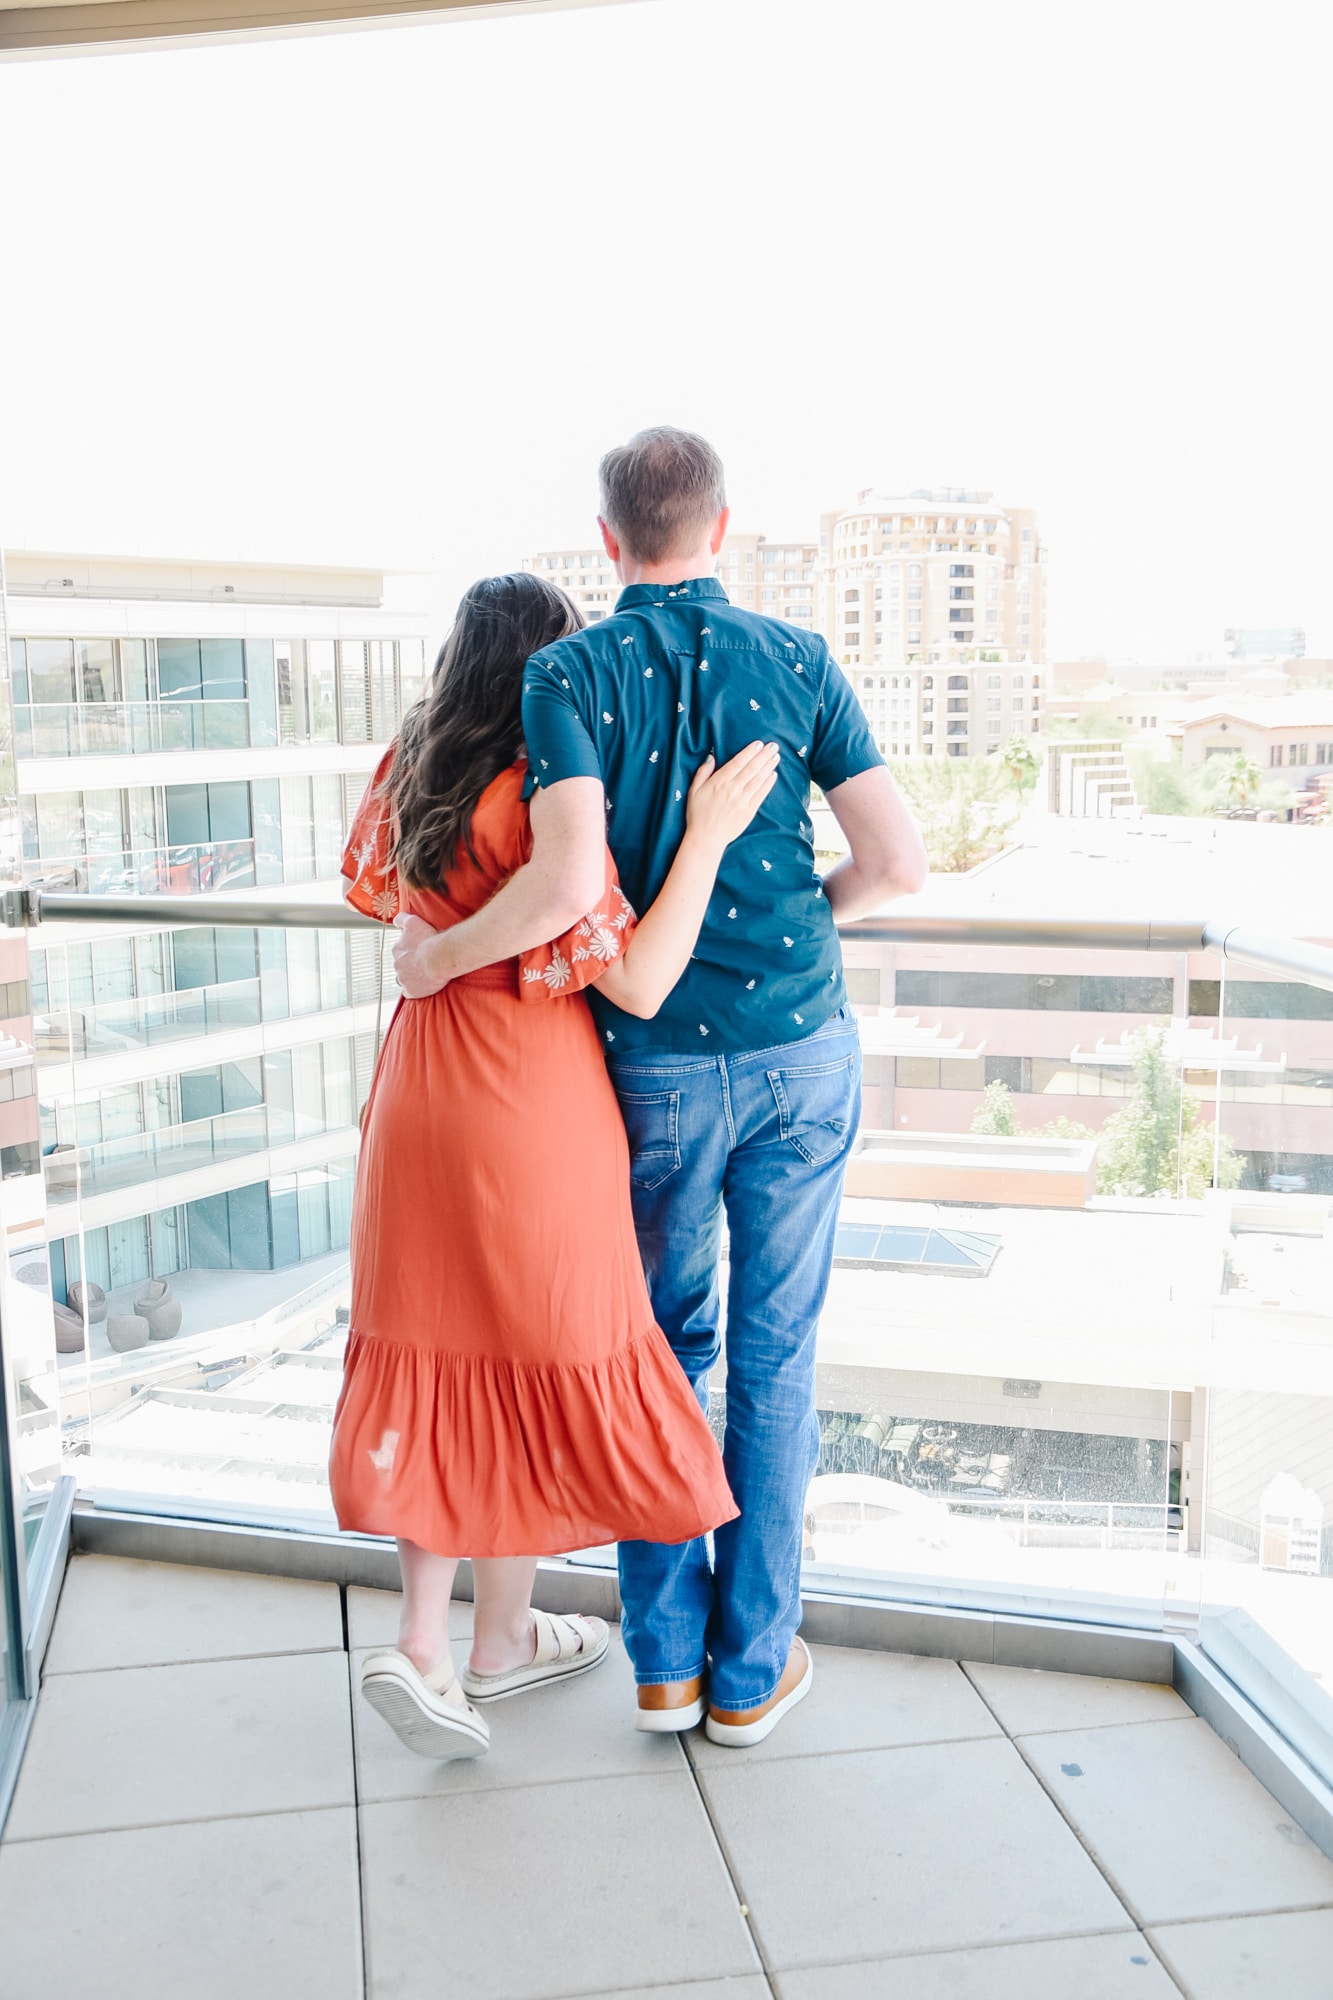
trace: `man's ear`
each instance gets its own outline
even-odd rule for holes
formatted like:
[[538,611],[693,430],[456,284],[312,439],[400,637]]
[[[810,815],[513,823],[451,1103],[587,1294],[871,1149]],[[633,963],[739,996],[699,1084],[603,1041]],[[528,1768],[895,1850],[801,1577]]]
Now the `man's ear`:
[[618,564],[621,557],[621,547],[602,516],[598,516],[598,524],[604,549],[613,565]]
[[709,549],[712,554],[717,555],[720,551],[728,530],[730,518],[730,508],[724,508],[714,522],[709,538]]

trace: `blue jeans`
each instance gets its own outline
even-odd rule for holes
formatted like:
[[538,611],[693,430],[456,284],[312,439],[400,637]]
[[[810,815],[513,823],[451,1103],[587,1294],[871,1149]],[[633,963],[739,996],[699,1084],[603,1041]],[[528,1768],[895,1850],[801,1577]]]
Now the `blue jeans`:
[[827,1287],[845,1165],[859,1118],[861,1060],[855,1020],[845,1007],[809,1038],[767,1049],[706,1057],[682,1053],[632,1054],[608,1064],[629,1135],[634,1218],[656,1317],[707,1410],[709,1377],[719,1357],[719,1260],[724,1206],[730,1237],[724,1463],[741,1516],[716,1530],[711,1568],[706,1538],[672,1546],[641,1542],[621,1544],[619,1558],[625,1641],[640,1685],[694,1678],[711,1662],[710,1699],[718,1709],[741,1710],[766,1702],[779,1682],[801,1614],[800,1579],[805,1494],[819,1455],[814,1391],[816,1330]]

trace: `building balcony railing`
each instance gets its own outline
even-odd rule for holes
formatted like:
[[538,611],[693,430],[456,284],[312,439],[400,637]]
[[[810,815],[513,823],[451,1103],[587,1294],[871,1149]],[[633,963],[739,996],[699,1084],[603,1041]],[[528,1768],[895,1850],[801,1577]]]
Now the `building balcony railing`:
[[261,1104],[154,1130],[104,1140],[87,1147],[58,1146],[44,1157],[48,1199],[59,1204],[212,1165],[266,1149],[270,1143],[266,1110]]
[[[255,842],[250,838],[132,850],[120,849],[58,857],[28,857],[23,864],[27,881],[39,894],[70,893],[123,899],[127,897],[180,896],[250,887],[255,885]],[[152,912],[141,902],[144,921],[152,921]],[[213,921],[200,915],[195,922]]]
[[[1333,1723],[1321,1708],[1333,1658],[1333,1092],[1312,1084],[1292,1103],[1275,1087],[1239,1092],[1230,1066],[1234,1048],[1308,1068],[1309,994],[1333,992],[1333,950],[1208,920],[886,915],[844,928],[844,951],[867,1056],[863,1131],[849,1165],[840,1237],[818,1343],[819,1463],[806,1508],[807,1589],[825,1598],[1190,1636],[1230,1647],[1226,1672],[1262,1704],[1275,1675],[1300,1713],[1282,1724],[1313,1768],[1333,1785]],[[314,1242],[333,1286],[298,1324],[255,1316],[253,1272],[191,1268],[160,1214],[135,1225],[135,1257],[164,1256],[187,1307],[179,1342],[150,1357],[104,1355],[91,1340],[36,1387],[89,1505],[241,1520],[318,1539],[334,1528],[321,1469],[349,1297],[332,1218],[346,1213],[353,1132],[333,1134],[347,1158],[319,1156],[320,1129],[268,1104],[47,1156],[53,1263],[65,1288],[85,1270],[124,1313],[140,1280],[124,1224],[86,1225],[80,1205],[144,1182],[310,1139],[294,1173],[264,1189],[268,1304],[307,1282]],[[227,894],[94,891],[39,882],[7,896],[10,919],[40,922],[382,931],[298,889],[247,897],[232,873]],[[171,1041],[210,1023],[208,997],[174,993],[64,1017],[62,1059]],[[1079,1080],[1078,1051],[1124,1072],[1125,1090],[1098,1098],[1023,1090],[1024,1064],[1041,1060]],[[1152,1049],[1168,1169],[1134,1158],[1122,1113],[1144,1089],[1144,1040]],[[211,1256],[250,1227],[260,1194],[232,1178],[196,1223]],[[237,1026],[255,1026],[256,982],[228,994]],[[1046,987],[1073,971],[1068,1008],[1052,1012]],[[1191,994],[1208,992],[1216,1011],[1191,1025]],[[1257,1637],[1244,1659],[1235,1647],[1238,1620]],[[940,1055],[936,1088],[922,1083],[932,1050]],[[725,1419],[725,1378],[717,1381],[713,1413]],[[1118,1180],[1106,1175],[1115,1146],[1126,1158]]]
[[34,1037],[39,1062],[67,1062],[119,1054],[130,1048],[144,1048],[259,1025],[263,1017],[261,980],[257,977],[209,987],[187,989],[133,999],[80,1006],[55,1005],[34,1018]]
[[19,758],[60,758],[176,750],[244,748],[251,744],[250,703],[244,699],[17,705],[15,711],[16,747]]

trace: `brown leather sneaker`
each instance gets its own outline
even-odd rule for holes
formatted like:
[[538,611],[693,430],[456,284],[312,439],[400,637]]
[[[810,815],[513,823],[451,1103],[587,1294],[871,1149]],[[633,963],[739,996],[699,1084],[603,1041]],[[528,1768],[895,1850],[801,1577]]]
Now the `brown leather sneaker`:
[[698,1675],[692,1679],[660,1684],[640,1685],[637,1690],[638,1711],[635,1728],[645,1733],[680,1733],[696,1726],[703,1718],[705,1707],[703,1677]]
[[705,1732],[711,1742],[742,1748],[760,1742],[774,1729],[785,1714],[809,1693],[813,1677],[813,1659],[802,1638],[795,1637],[780,1681],[772,1696],[758,1707],[741,1711],[724,1711],[709,1706]]

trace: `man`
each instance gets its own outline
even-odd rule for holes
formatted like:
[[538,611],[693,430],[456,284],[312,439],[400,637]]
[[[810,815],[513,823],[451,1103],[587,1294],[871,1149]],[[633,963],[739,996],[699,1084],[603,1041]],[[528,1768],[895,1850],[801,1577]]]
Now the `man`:
[[[657,1732],[690,1728],[705,1714],[712,1740],[739,1746],[761,1740],[809,1689],[813,1663],[798,1634],[804,1497],[819,1451],[814,1399],[816,1327],[826,1292],[843,1177],[859,1114],[860,1059],[835,926],[920,887],[927,871],[923,846],[850,689],[821,638],[731,606],[713,571],[729,523],[720,460],[701,437],[663,427],[641,433],[601,461],[602,536],[624,587],[613,616],[533,657],[525,676],[524,727],[535,784],[532,859],[475,919],[438,937],[411,918],[394,957],[409,996],[560,933],[600,894],[602,840],[609,840],[628,899],[641,911],[657,896],[683,831],[689,778],[709,753],[723,763],[757,736],[781,746],[780,778],[746,833],[728,847],[690,967],[653,1020],[623,1014],[591,988],[591,1001],[630,1140],[635,1220],[656,1317],[706,1408],[719,1351],[721,1223],[729,1230],[725,1466],[741,1515],[706,1543],[621,1545],[622,1629],[638,1682],[639,1727]],[[808,811],[811,782],[818,784],[849,842],[850,856],[820,879]]]

